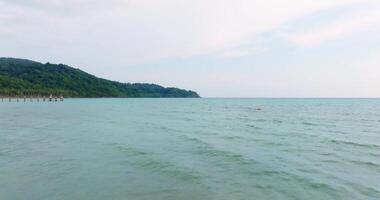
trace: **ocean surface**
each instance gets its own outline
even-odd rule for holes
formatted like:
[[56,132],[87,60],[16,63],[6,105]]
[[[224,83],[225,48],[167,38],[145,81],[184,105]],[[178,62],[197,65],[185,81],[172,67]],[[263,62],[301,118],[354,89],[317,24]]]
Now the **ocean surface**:
[[380,200],[380,99],[67,99],[63,102],[0,102],[0,200],[239,200]]

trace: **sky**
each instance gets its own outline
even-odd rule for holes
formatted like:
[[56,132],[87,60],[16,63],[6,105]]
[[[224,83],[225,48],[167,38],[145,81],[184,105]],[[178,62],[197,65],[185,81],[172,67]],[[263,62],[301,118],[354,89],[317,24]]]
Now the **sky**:
[[137,82],[154,83],[194,90],[204,97],[380,97],[380,0],[205,0],[20,0],[0,0],[0,57],[12,57],[29,59],[41,62],[62,63],[78,68],[100,77],[123,82]]

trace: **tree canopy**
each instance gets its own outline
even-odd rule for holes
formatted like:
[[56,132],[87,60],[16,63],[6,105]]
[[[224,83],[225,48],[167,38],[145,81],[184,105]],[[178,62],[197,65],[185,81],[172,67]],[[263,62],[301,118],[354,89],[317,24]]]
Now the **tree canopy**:
[[200,97],[197,93],[193,91],[185,90],[171,87],[167,88],[155,84],[137,83],[123,83],[102,79],[75,68],[61,64],[52,64],[48,63],[44,64],[37,62],[23,59],[7,58],[0,58],[0,94],[13,96],[20,95],[46,95],[51,94],[58,95],[62,95],[66,97],[148,97],[156,98],[163,97]]

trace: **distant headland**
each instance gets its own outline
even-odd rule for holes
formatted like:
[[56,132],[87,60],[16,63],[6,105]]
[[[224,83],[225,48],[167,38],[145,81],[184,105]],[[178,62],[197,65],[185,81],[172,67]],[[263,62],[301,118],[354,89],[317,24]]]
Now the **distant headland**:
[[195,92],[190,90],[186,90],[170,87],[166,88],[156,84],[136,83],[122,83],[99,78],[83,71],[66,65],[60,64],[41,63],[25,59],[9,58],[0,58],[0,95],[5,96],[23,96],[28,95],[39,96],[58,95],[66,97],[80,97],[93,98],[108,97],[141,98],[194,98],[201,97]]

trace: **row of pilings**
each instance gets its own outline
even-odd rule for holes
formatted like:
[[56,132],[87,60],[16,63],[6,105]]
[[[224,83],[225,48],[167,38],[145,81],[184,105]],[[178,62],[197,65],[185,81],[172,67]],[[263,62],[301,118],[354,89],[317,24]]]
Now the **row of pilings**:
[[0,94],[1,103],[2,102],[8,102],[6,101],[13,102],[25,102],[29,101],[31,102],[35,101],[40,102],[53,102],[64,101],[64,97],[61,95],[51,95],[47,96],[33,95],[2,95]]

